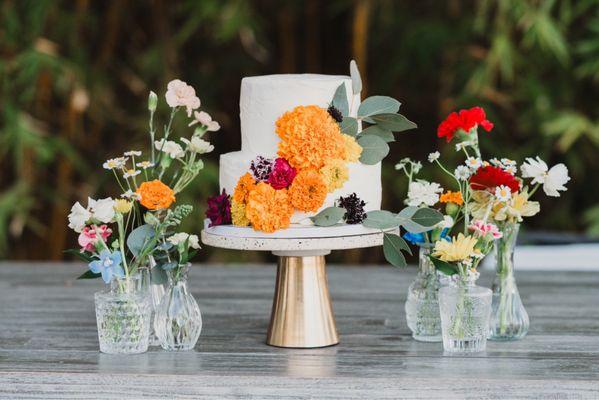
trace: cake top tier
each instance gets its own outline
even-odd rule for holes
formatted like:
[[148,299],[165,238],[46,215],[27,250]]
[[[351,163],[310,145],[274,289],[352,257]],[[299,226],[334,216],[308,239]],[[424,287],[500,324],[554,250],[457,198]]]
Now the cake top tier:
[[240,101],[240,114],[242,141],[242,152],[249,155],[260,155],[271,157],[276,155],[279,139],[275,131],[275,122],[283,113],[301,105],[315,105],[325,108],[329,106],[336,90],[341,83],[345,84],[347,95],[351,105],[351,110],[350,114],[354,114],[360,103],[359,95],[353,96],[351,89],[351,79],[347,76],[322,75],[314,74],[282,74],[251,77],[242,78]]

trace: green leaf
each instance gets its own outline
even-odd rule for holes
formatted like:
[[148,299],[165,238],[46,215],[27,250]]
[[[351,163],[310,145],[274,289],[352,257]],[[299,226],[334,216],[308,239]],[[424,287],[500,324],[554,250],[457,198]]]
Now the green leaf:
[[363,149],[360,160],[363,164],[373,165],[379,162],[387,156],[389,152],[389,146],[384,140],[377,136],[373,135],[366,135],[362,136],[358,139],[358,143]]
[[328,207],[323,210],[315,216],[310,218],[316,226],[326,227],[334,225],[343,219],[346,212],[345,208],[337,207]]
[[393,228],[398,226],[397,220],[395,214],[385,210],[377,210],[368,212],[366,218],[363,222],[363,224],[365,227],[381,229],[388,229]]
[[390,131],[382,128],[377,125],[373,125],[361,131],[360,135],[374,135],[379,137],[388,143],[390,142],[394,142],[395,140],[393,133]]
[[341,132],[350,136],[355,137],[358,133],[358,123],[357,119],[350,117],[344,117],[341,123],[339,124]]
[[168,280],[167,274],[163,268],[156,266],[150,270],[150,279],[152,284],[163,284],[167,282]]
[[76,280],[89,279],[93,279],[101,277],[101,273],[95,273],[90,270],[87,270],[87,271],[75,279],[78,279]]
[[425,227],[433,227],[443,221],[443,214],[436,210],[429,208],[419,208],[413,215],[410,219],[414,222]]
[[365,99],[360,105],[358,109],[358,117],[369,117],[382,114],[390,114],[395,115],[398,111],[400,107],[400,102],[390,97],[386,96],[372,96]]
[[362,82],[359,70],[357,64],[355,60],[351,60],[350,63],[350,74],[352,82],[352,91],[354,95],[356,95],[360,93],[362,89]]
[[81,250],[75,249],[68,249],[63,251],[65,254],[69,254],[77,257],[83,261],[87,263],[93,261],[93,258],[89,255],[80,251]]
[[411,219],[414,214],[418,211],[419,208],[415,206],[408,206],[403,209],[397,214],[399,218]]
[[383,250],[385,258],[388,262],[394,266],[399,267],[404,267],[407,265],[405,257],[401,251],[404,250],[411,251],[405,242],[400,236],[393,234],[384,233],[383,242]]
[[332,105],[338,109],[342,114],[345,117],[349,115],[349,104],[348,102],[346,88],[343,82],[336,90],[332,101]]
[[430,259],[434,265],[437,270],[447,275],[453,275],[458,273],[457,267],[454,265],[436,258],[429,256]]
[[372,116],[371,119],[382,128],[395,132],[400,132],[416,128],[417,126],[416,124],[408,120],[407,118],[400,114],[386,113]]
[[144,224],[133,230],[129,235],[126,242],[129,249],[134,256],[138,256],[141,251],[153,237],[155,233],[154,228],[150,225]]

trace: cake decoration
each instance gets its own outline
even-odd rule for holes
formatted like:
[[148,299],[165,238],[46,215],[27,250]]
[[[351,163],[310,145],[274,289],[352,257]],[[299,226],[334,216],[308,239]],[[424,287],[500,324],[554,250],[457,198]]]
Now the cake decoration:
[[345,213],[343,217],[344,221],[348,224],[359,224],[363,222],[366,217],[366,213],[364,207],[367,204],[357,196],[356,193],[353,193],[348,196],[344,197],[340,197],[338,201],[338,206],[345,209]]

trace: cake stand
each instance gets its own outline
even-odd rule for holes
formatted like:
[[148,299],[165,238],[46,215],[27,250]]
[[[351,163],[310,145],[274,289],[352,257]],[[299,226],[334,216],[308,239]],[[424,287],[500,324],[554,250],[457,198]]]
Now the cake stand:
[[[206,220],[204,229],[201,233],[202,242],[207,245],[222,248],[242,250],[270,251],[278,257],[277,277],[266,343],[273,346],[291,348],[313,348],[330,346],[340,343],[337,331],[328,288],[325,266],[325,256],[333,250],[353,249],[379,246],[383,244],[383,233],[378,229],[367,228],[361,225],[351,225],[341,224],[330,227],[321,227],[294,225],[289,228],[270,234],[256,231],[248,227],[244,228],[228,225],[209,227]],[[385,232],[397,233],[396,227]]]

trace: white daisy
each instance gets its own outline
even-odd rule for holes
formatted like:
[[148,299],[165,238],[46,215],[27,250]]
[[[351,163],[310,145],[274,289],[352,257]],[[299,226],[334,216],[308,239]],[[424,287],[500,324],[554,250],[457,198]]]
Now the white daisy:
[[469,179],[471,174],[471,170],[467,167],[464,165],[460,165],[455,169],[454,174],[456,178],[456,179],[460,180],[465,181]]
[[122,199],[123,198],[124,198],[132,200],[140,200],[141,198],[141,196],[135,192],[134,192],[130,189],[121,194]]
[[125,171],[123,175],[123,178],[128,179],[126,178],[134,177],[140,174],[141,172],[140,170],[130,169],[129,169]]
[[473,170],[476,170],[482,166],[482,161],[480,158],[472,157],[468,157],[466,161],[465,162],[466,166]]
[[124,153],[125,156],[137,156],[135,157],[141,156],[142,152],[140,151],[135,150],[131,150]]
[[495,188],[495,196],[498,201],[502,202],[506,202],[510,200],[511,198],[511,190],[508,186],[502,185]]
[[149,161],[144,161],[136,163],[136,166],[141,168],[145,170],[146,169],[153,167],[155,164]]
[[103,168],[108,170],[119,169],[124,168],[125,164],[128,159],[129,158],[123,157],[119,157],[117,158],[109,159],[104,162],[103,164]]
[[438,151],[437,151],[430,153],[428,156],[428,161],[432,163],[437,160],[438,160],[440,156],[440,152]]

